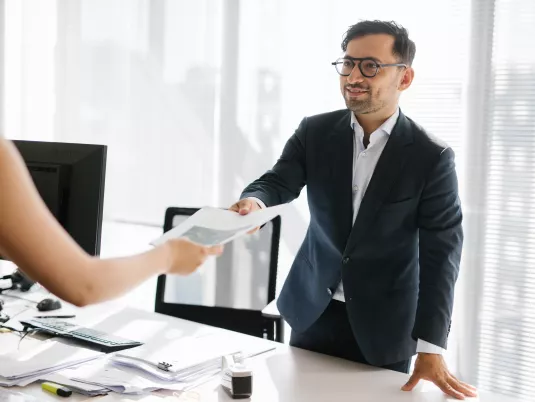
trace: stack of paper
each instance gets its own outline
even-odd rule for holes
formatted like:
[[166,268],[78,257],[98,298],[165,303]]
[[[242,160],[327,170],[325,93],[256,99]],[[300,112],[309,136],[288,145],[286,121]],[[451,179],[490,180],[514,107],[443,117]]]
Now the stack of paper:
[[0,385],[5,386],[10,386],[17,385],[24,386],[40,379],[43,375],[90,361],[98,358],[104,354],[99,352],[67,345],[56,341],[37,341],[25,338],[22,342],[23,348],[6,354],[0,355]]
[[212,378],[220,373],[222,366],[222,360],[223,356],[240,352],[244,358],[250,357],[274,349],[276,344],[259,338],[254,338],[232,334],[228,335],[219,333],[196,337],[189,337],[172,340],[164,344],[152,344],[148,343],[141,347],[120,351],[109,357],[111,365],[106,365],[96,370],[87,365],[81,367],[71,374],[70,378],[75,381],[104,387],[119,393],[132,394],[140,394],[162,389],[180,391],[186,391]]
[[174,340],[163,346],[157,345],[148,345],[133,349],[117,352],[111,361],[115,364],[137,368],[162,380],[177,382],[201,376],[206,372],[216,370],[221,367],[221,357],[240,352],[238,345],[224,342],[220,339],[211,335],[200,337],[187,337]]
[[137,348],[117,352],[111,361],[117,364],[137,368],[163,380],[172,381],[182,381],[198,377],[214,370],[221,369],[222,357],[240,352],[245,358],[274,349],[276,344],[257,338],[239,336],[232,334],[217,333],[198,337],[189,337],[177,339],[164,345],[147,345]]
[[85,366],[80,367],[73,375],[72,380],[78,384],[82,383],[90,386],[103,387],[114,392],[124,394],[143,394],[162,389],[178,391],[182,391],[197,384],[193,382],[178,382],[174,383],[147,376],[143,373],[127,367],[120,367],[109,364],[106,364],[96,371],[86,370]]

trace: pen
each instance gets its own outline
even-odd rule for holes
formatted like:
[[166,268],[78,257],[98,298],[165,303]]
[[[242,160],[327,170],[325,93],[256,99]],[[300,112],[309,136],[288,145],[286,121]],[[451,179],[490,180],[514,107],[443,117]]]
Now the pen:
[[42,389],[62,397],[67,397],[71,396],[72,392],[71,390],[67,388],[57,384],[50,382],[45,382],[43,383],[42,384]]
[[36,316],[33,318],[75,318],[75,315],[46,315],[44,316]]

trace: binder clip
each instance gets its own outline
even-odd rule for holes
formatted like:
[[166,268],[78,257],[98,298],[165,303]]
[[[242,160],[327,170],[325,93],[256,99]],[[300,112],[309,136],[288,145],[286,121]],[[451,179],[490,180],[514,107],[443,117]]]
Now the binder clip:
[[170,368],[173,365],[165,362],[159,362],[157,365],[158,368],[164,371],[170,372]]
[[222,369],[221,385],[233,399],[242,399],[251,397],[252,393],[252,370],[245,365],[241,356],[239,355],[232,355],[228,356],[223,356]]

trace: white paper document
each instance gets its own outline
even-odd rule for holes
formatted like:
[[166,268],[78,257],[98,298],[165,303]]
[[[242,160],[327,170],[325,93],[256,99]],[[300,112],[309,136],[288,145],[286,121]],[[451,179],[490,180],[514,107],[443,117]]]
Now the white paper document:
[[[163,344],[147,344],[140,347],[117,352],[110,357],[110,361],[116,368],[107,367],[103,370],[89,375],[82,375],[78,374],[72,379],[80,381],[101,385],[120,393],[139,393],[162,389],[181,391],[185,391],[211,379],[221,371],[223,356],[239,353],[245,358],[251,357],[275,349],[276,344],[262,339],[218,333],[195,337],[188,337],[175,339]],[[159,369],[159,363],[168,365],[167,369]]]
[[[84,372],[79,370],[73,378],[74,383],[92,385],[96,387],[103,387],[117,393],[138,395],[150,393],[150,392],[163,389],[174,391],[183,391],[192,387],[196,386],[198,382],[187,381],[177,382],[171,382],[163,380],[147,375],[141,371],[128,367],[118,366],[114,366],[107,364],[98,371],[94,372]],[[219,372],[219,369],[213,373],[204,374],[209,375],[208,379]],[[199,376],[198,380],[203,378]]]
[[235,212],[223,209],[208,207],[203,208],[194,214],[189,218],[169,231],[159,238],[149,243],[155,246],[159,245],[170,239],[184,237],[196,243],[208,246],[222,245],[231,241],[245,234],[249,231],[266,223],[277,216],[282,215],[288,204],[283,204],[273,207],[267,208],[253,212],[247,215],[240,215]]
[[149,381],[142,377],[108,365],[106,365],[97,372],[88,372],[75,374],[74,381],[100,387],[104,387],[114,392],[124,394],[141,394],[159,389],[160,387],[154,385]]
[[[63,369],[59,371],[55,370],[53,374],[40,372],[31,381],[39,379],[54,382],[70,387],[73,391],[90,396],[104,394],[109,390],[117,393],[137,395],[163,389],[173,391],[187,391],[221,374],[222,357],[230,354],[239,353],[245,358],[252,357],[276,348],[276,343],[257,338],[226,332],[218,332],[198,336],[180,337],[163,342],[151,343],[135,348],[123,350],[77,366]],[[167,371],[158,367],[158,363],[170,364]],[[55,346],[55,350],[60,352],[63,346]],[[31,358],[27,350],[23,357]],[[24,372],[28,371],[29,367],[25,367]],[[30,349],[36,351],[32,344]],[[33,372],[36,367],[31,367]]]
[[[164,345],[145,345],[141,347],[117,352],[112,358],[112,362],[122,365],[138,368],[162,380],[173,381],[181,381],[192,376],[201,375],[205,371],[220,368],[222,356],[240,352],[240,346],[235,343],[225,342],[223,338],[213,335],[208,335],[201,337],[188,337],[171,340]],[[158,363],[168,365],[167,369],[158,368]]]
[[21,343],[25,347],[0,356],[0,384],[5,386],[20,385],[26,385],[36,380],[43,375],[57,371],[67,367],[70,367],[99,358],[103,353],[86,349],[78,348],[54,341],[50,340],[46,341],[38,341],[28,342],[24,339]]

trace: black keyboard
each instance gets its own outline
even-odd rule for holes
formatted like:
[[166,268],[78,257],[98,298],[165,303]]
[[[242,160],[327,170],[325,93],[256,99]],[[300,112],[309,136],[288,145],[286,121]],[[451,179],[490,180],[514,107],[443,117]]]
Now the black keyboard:
[[39,329],[50,333],[76,339],[93,344],[98,346],[99,350],[107,353],[134,347],[141,345],[143,344],[140,342],[119,337],[94,329],[80,326],[70,322],[54,319],[40,318],[42,319],[32,318],[33,319],[21,320],[21,324],[27,327]]

